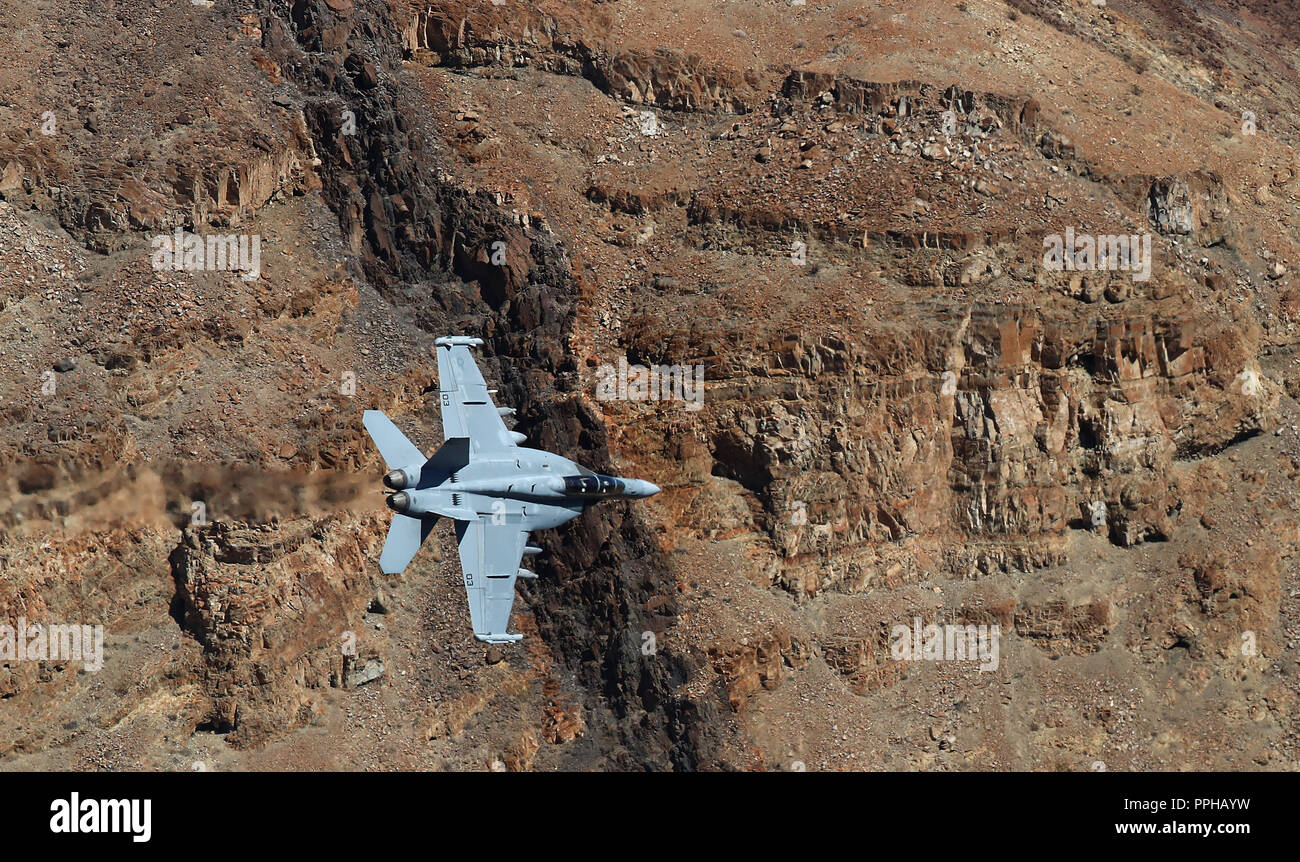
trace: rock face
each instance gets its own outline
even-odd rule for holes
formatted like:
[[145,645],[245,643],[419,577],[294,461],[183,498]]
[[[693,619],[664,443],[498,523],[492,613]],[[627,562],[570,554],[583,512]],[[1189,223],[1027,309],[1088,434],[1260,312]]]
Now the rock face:
[[290,524],[284,529],[239,530],[217,523],[183,534],[182,542],[169,556],[177,589],[172,611],[178,621],[202,645],[204,665],[199,677],[213,704],[205,723],[237,745],[249,745],[308,722],[320,707],[312,695],[315,690],[367,683],[382,675],[383,662],[349,649],[350,622],[362,614],[372,593],[365,572],[366,553],[357,536],[336,522]]
[[402,42],[408,57],[430,51],[441,64],[461,68],[489,67],[538,69],[557,74],[583,76],[603,91],[627,102],[684,111],[703,110],[742,113],[751,109],[761,99],[751,72],[719,64],[710,56],[658,46],[651,50],[626,49],[614,44],[592,44],[610,37],[611,18],[601,10],[572,6],[536,18],[501,8],[489,10],[472,3],[448,3],[415,11],[403,31]]
[[[1295,613],[1300,463],[1294,230],[1300,184],[1296,118],[1278,107],[1300,96],[1286,62],[1300,38],[1284,9],[1251,1],[1254,29],[1158,0],[1126,10],[1015,0],[1011,8],[924,2],[904,8],[746,6],[723,17],[697,3],[303,1],[240,13],[125,2],[89,37],[85,11],[35,18],[29,2],[0,16],[0,45],[34,62],[0,72],[0,149],[0,364],[0,617],[104,624],[107,661],[96,675],[68,661],[0,661],[0,755],[10,767],[541,769],[865,769],[1294,768],[1297,759]],[[454,547],[443,526],[403,577],[384,578],[374,562],[387,524],[375,483],[382,469],[358,422],[363,409],[384,408],[426,449],[439,440],[432,339],[452,331],[483,336],[485,373],[530,443],[601,469],[648,477],[666,490],[644,506],[603,505],[533,541],[546,551],[515,603],[523,644],[486,651],[468,635]],[[261,274],[153,266],[153,241],[176,230],[260,237]],[[964,626],[994,639],[962,658],[906,653],[910,634]],[[654,369],[703,387],[600,390],[610,368]],[[138,34],[175,31],[197,41],[147,45]],[[1050,257],[1067,238],[1090,252]]]

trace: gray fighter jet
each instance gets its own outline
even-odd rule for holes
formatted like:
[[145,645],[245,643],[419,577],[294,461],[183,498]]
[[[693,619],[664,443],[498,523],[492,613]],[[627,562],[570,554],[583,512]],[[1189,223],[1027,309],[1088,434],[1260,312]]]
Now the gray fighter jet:
[[502,418],[515,412],[510,408],[497,408],[469,348],[482,345],[482,339],[455,335],[436,339],[444,444],[428,459],[381,411],[365,411],[363,422],[389,469],[382,482],[394,492],[385,499],[395,514],[379,561],[383,573],[399,573],[409,564],[439,516],[453,518],[474,633],[477,639],[490,643],[518,642],[523,635],[507,633],[517,577],[536,578],[536,574],[520,567],[521,557],[542,551],[525,543],[530,530],[553,528],[580,515],[587,506],[609,498],[646,498],[661,490],[649,481],[601,475],[552,453],[521,447],[525,435],[507,429]]

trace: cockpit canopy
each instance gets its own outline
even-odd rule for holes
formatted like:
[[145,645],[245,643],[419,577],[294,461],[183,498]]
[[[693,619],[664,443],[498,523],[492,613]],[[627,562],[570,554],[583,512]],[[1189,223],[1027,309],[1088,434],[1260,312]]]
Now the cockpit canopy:
[[579,466],[581,475],[564,477],[565,494],[573,496],[595,497],[616,496],[622,494],[627,490],[623,480],[618,478],[596,473]]

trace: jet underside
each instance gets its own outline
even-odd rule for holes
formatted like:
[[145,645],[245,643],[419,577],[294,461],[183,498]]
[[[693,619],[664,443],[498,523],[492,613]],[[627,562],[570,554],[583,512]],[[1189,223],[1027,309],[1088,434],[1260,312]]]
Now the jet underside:
[[437,339],[441,411],[445,438],[443,446],[427,459],[381,411],[365,411],[364,423],[389,469],[383,483],[394,491],[386,500],[394,515],[379,563],[384,573],[401,573],[410,562],[440,516],[454,520],[464,583],[475,637],[493,643],[516,641],[523,636],[507,632],[517,578],[537,576],[519,565],[522,558],[541,552],[526,542],[529,531],[556,527],[581,514],[585,507],[603,499],[642,498],[658,493],[658,487],[642,480],[600,475],[556,454],[519,446],[524,436],[506,428],[502,417],[514,411],[496,408],[469,348],[483,344],[480,339],[457,336]]

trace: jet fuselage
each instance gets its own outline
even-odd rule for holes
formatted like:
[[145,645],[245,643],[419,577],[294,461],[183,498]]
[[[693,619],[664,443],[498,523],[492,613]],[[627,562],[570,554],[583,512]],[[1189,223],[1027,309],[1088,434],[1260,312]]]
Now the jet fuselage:
[[401,489],[387,499],[390,507],[405,514],[439,514],[456,517],[472,513],[485,516],[517,516],[523,528],[531,530],[555,527],[577,516],[585,507],[602,499],[640,499],[657,493],[660,488],[646,481],[597,474],[553,453],[524,448],[510,449],[506,457],[475,458],[453,473],[425,485],[421,482],[419,465],[415,465],[395,470],[385,477],[385,485]]

